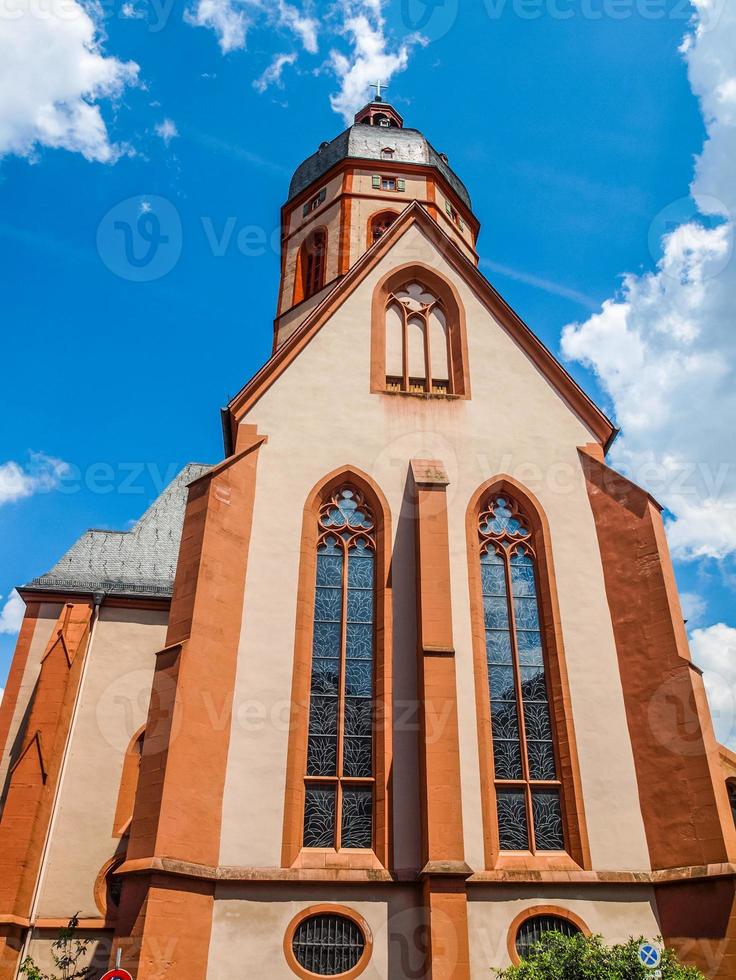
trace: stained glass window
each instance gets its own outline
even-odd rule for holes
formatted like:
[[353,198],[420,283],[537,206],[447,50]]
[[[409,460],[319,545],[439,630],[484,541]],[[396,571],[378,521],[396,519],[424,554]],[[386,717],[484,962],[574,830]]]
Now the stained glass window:
[[539,612],[538,571],[531,525],[511,498],[494,493],[486,502],[479,519],[482,588],[499,840],[501,851],[561,851],[565,846],[561,800],[561,784],[552,724],[544,646]]
[[411,282],[392,293],[388,300],[386,316],[386,386],[389,391],[444,394],[452,393],[451,348],[447,319],[441,303],[435,295],[419,282]]
[[373,514],[360,490],[346,484],[330,495],[321,509],[319,517],[305,801],[304,846],[312,848],[336,848],[369,849],[373,846],[375,617],[376,558]]
[[292,949],[295,957],[300,966],[311,974],[322,976],[339,976],[354,969],[363,957],[367,940],[358,924],[345,916],[334,914],[317,914],[304,919],[297,928],[292,939]]

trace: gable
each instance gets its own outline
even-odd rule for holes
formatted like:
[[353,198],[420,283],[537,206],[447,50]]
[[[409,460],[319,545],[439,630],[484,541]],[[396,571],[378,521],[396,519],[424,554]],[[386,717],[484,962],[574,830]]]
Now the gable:
[[[332,333],[342,318],[338,315],[346,305],[351,308],[359,297],[360,308],[352,315],[362,319],[366,343],[370,338],[370,314],[374,289],[381,278],[401,264],[421,261],[447,278],[461,294],[471,333],[479,342],[478,330],[491,323],[508,337],[515,352],[509,346],[503,349],[507,367],[520,364],[518,355],[535,369],[528,377],[528,384],[542,381],[552,388],[568,410],[574,414],[586,429],[585,441],[594,440],[607,447],[616,435],[615,427],[588,397],[543,344],[511,309],[472,263],[466,259],[420,205],[413,203],[402,214],[392,227],[352,268],[286,342],[276,350],[272,358],[231,402],[224,420],[234,443],[237,426],[287,369],[293,372],[295,363],[327,323]],[[475,377],[480,367],[472,350],[469,354],[470,375]]]

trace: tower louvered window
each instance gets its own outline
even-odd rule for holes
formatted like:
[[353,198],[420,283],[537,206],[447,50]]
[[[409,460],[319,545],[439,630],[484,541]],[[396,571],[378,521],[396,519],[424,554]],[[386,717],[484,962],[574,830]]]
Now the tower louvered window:
[[320,509],[317,553],[303,845],[308,848],[369,849],[373,847],[374,769],[374,735],[375,613],[376,553],[374,517],[362,493],[353,485],[342,485]]
[[493,493],[482,508],[478,524],[481,554],[481,570],[499,844],[501,851],[552,851],[565,849],[561,799],[561,778],[551,714],[545,650],[539,610],[539,574],[530,523],[511,498]]

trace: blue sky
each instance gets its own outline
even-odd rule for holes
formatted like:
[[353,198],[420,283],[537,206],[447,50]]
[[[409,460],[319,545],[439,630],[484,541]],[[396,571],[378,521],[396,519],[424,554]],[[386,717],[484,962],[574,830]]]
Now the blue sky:
[[[734,515],[733,437],[725,426],[712,453],[697,435],[712,418],[673,368],[663,380],[659,365],[718,363],[723,370],[701,384],[708,400],[733,370],[733,346],[702,326],[718,318],[709,304],[714,293],[725,310],[734,278],[722,234],[730,233],[729,173],[703,153],[704,141],[730,143],[735,79],[733,18],[714,0],[698,0],[698,11],[681,0],[446,0],[341,0],[298,7],[255,0],[200,0],[198,5],[139,0],[89,9],[46,68],[47,90],[37,93],[29,67],[48,26],[31,22],[0,24],[0,55],[13,55],[12,98],[0,111],[0,304],[4,350],[0,368],[4,410],[0,415],[0,595],[49,568],[86,527],[128,527],[184,462],[221,459],[220,408],[269,356],[279,267],[278,222],[290,175],[301,160],[344,128],[343,117],[378,73],[390,77],[389,95],[409,125],[422,130],[466,182],[483,227],[479,244],[484,273],[599,403],[625,424],[616,462],[638,476],[650,445],[661,448],[652,482],[673,514],[679,580],[706,660],[723,674],[736,654],[734,534],[724,529]],[[159,218],[173,268],[154,281],[131,281],[121,263],[115,220],[136,220],[149,207]],[[14,647],[12,608],[0,628],[0,688]],[[672,483],[672,458],[698,474],[687,501]],[[96,84],[69,82],[81,62],[91,58]],[[653,403],[644,413],[630,374],[635,373]],[[719,474],[728,470],[716,489],[701,486],[702,469]],[[650,313],[659,303],[673,313],[664,329]],[[683,52],[680,45],[699,26],[708,28]],[[725,207],[709,206],[701,194],[710,192]],[[688,240],[661,239],[678,228]],[[38,111],[46,104],[55,110],[51,122]]]

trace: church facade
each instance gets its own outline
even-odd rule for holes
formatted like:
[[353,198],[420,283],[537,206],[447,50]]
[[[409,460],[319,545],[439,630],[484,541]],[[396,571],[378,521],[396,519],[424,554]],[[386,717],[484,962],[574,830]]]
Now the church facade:
[[188,465],[129,532],[87,532],[51,571],[19,589],[27,608],[0,715],[0,980],[13,980],[26,954],[46,967],[58,929],[76,913],[100,974],[118,964],[139,980],[319,977],[479,979],[517,960],[543,930],[600,934],[609,942],[660,936],[709,978],[736,977],[736,829],[729,797],[736,759],[715,740],[700,672],[692,663],[659,506],[647,493],[605,464],[616,429],[480,273],[476,248],[479,226],[467,191],[443,154],[379,99],[357,114],[354,125],[299,166],[283,210],[282,268],[272,357],[222,412],[226,458],[216,466]]

